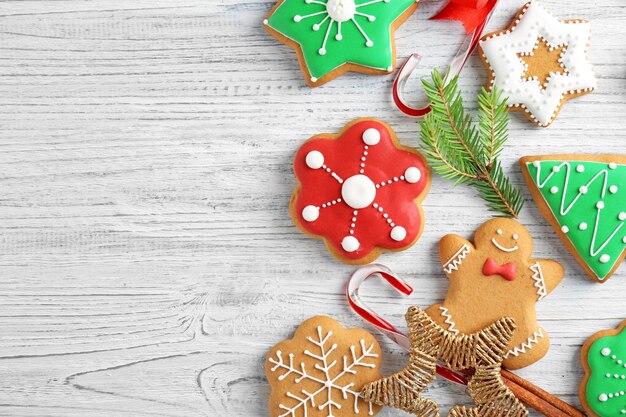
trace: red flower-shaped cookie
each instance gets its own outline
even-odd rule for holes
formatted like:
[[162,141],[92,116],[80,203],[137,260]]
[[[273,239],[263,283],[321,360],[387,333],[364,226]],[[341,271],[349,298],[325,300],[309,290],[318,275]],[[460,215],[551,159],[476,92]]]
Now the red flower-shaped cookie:
[[370,262],[379,256],[383,249],[403,250],[415,243],[423,227],[423,213],[419,203],[427,193],[430,183],[430,174],[425,161],[416,150],[400,145],[393,131],[384,123],[374,119],[358,119],[348,124],[338,135],[326,134],[318,135],[305,142],[296,154],[294,165],[295,173],[300,185],[292,195],[290,210],[295,223],[306,234],[323,238],[329,251],[337,258],[347,263],[358,264]]

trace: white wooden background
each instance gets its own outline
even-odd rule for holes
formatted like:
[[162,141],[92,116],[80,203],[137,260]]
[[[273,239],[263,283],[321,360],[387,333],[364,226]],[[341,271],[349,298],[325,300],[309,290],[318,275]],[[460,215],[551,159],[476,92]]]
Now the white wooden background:
[[[0,414],[4,416],[265,416],[269,389],[263,374],[264,354],[275,343],[289,336],[301,321],[316,314],[330,314],[349,327],[363,325],[345,305],[342,286],[353,269],[330,258],[320,242],[300,235],[289,218],[288,202],[295,183],[290,162],[300,143],[315,133],[336,131],[355,117],[376,116],[392,124],[404,144],[418,146],[418,125],[395,110],[390,100],[391,78],[348,74],[314,91],[305,85],[292,50],[276,42],[262,28],[261,21],[272,5],[272,0],[86,0],[30,1],[4,0],[0,4]],[[594,22],[591,56],[599,81],[599,91],[568,103],[552,127],[542,131],[514,113],[504,163],[514,182],[523,187],[528,202],[521,219],[536,237],[535,255],[563,261],[568,274],[562,285],[539,305],[540,322],[549,331],[553,346],[546,359],[518,373],[576,405],[580,378],[579,347],[596,330],[613,327],[626,317],[626,266],[606,285],[591,284],[538,211],[523,183],[516,161],[521,155],[565,152],[623,152],[626,141],[626,4],[621,0],[544,0],[544,4],[562,18],[589,18]],[[437,261],[436,244],[441,235],[453,231],[468,237],[489,215],[473,191],[436,178],[425,201],[426,229],[418,244],[403,253],[383,255],[380,260],[405,277],[417,290],[411,298],[401,299],[383,284],[368,283],[369,302],[399,325],[409,304],[426,306],[443,298],[447,284]],[[457,23],[426,21],[443,3],[427,0],[397,33],[398,56],[403,58],[415,50],[423,54],[422,75],[448,62],[463,37]],[[474,96],[487,77],[477,57],[472,58],[462,76],[468,106],[475,110]],[[447,409],[454,402],[467,402],[462,388],[439,381],[427,392]],[[406,358],[399,348],[382,339],[385,373],[401,368]],[[503,28],[523,1],[503,0],[489,28]],[[380,416],[401,415],[396,410],[384,410]]]

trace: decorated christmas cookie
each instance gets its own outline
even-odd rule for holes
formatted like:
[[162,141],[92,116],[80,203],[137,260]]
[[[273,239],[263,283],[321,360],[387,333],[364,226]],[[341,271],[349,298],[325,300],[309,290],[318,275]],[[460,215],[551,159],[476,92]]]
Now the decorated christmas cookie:
[[626,413],[626,320],[616,329],[607,330],[596,333],[585,342],[581,354],[582,363],[585,371],[585,375],[579,389],[579,397],[582,404],[591,417],[623,417]]
[[444,270],[450,281],[450,287],[443,303],[430,306],[426,312],[439,324],[454,333],[471,333],[485,327],[503,317],[511,317],[516,321],[517,328],[504,356],[503,366],[509,369],[518,369],[529,365],[544,357],[549,348],[548,334],[536,321],[535,304],[544,298],[560,283],[564,272],[562,266],[553,260],[532,258],[533,239],[525,228],[514,220],[498,218],[486,222],[475,232],[474,244],[457,235],[446,235],[439,242],[440,259]]
[[568,249],[576,258],[591,278],[598,282],[605,282],[618,267],[626,254],[626,156],[618,155],[547,155],[543,156],[526,156],[520,160],[524,176],[532,194],[542,213],[546,217]]
[[319,316],[307,320],[299,326],[293,338],[282,342],[273,347],[266,358],[265,369],[267,378],[272,388],[269,404],[270,417],[286,416],[293,417],[333,417],[372,416],[378,412],[380,407],[365,401],[359,393],[363,385],[381,377],[379,369],[381,360],[381,349],[374,337],[363,329],[346,329],[330,317]]
[[515,110],[522,110],[529,118],[540,126],[547,127],[556,117],[565,101],[591,92],[596,86],[595,76],[588,59],[587,52],[591,34],[589,22],[582,20],[573,20],[559,21],[539,5],[538,1],[530,1],[519,11],[509,28],[486,35],[479,42],[480,54],[490,73],[489,87],[497,86],[508,99],[508,106]]
[[419,153],[414,149],[400,145],[391,128],[384,123],[374,119],[358,119],[348,124],[338,135],[328,134],[317,135],[303,144],[296,155],[294,163],[295,174],[300,184],[292,195],[290,210],[295,223],[305,234],[323,238],[329,251],[337,258],[347,263],[356,264],[368,263],[377,258],[383,249],[400,250],[408,248],[419,238],[424,222],[420,202],[427,193],[430,183],[430,175],[427,165]]
[[395,59],[394,31],[417,9],[417,0],[279,0],[264,21],[265,28],[277,39],[295,49],[307,83],[313,87],[321,85],[348,71],[354,71],[370,74],[386,74],[394,71]]

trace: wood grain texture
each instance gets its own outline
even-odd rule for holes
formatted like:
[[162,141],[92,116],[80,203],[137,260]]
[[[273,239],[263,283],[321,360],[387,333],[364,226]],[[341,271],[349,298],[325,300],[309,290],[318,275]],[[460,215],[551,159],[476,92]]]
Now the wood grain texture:
[[[263,357],[273,344],[291,335],[300,322],[315,314],[330,314],[347,326],[362,325],[343,302],[343,285],[353,268],[338,263],[327,254],[322,244],[299,233],[289,218],[288,201],[295,183],[290,162],[300,143],[317,132],[336,132],[353,117],[374,116],[391,123],[403,144],[418,145],[418,125],[394,110],[390,100],[391,78],[348,74],[314,91],[305,85],[293,52],[267,35],[260,24],[273,1],[224,0],[30,1],[7,0],[0,3],[0,416],[109,416],[113,415],[204,416],[266,416],[268,387],[263,375]],[[590,18],[594,27],[591,56],[600,83],[597,92],[569,102],[550,129],[538,129],[518,114],[512,114],[511,136],[502,160],[514,183],[525,188],[516,161],[523,154],[624,152],[626,120],[626,5],[620,0],[591,2],[544,0],[544,4],[562,18]],[[527,202],[522,219],[536,239],[535,256],[556,258],[566,266],[565,282],[538,306],[540,321],[550,334],[553,346],[546,359],[518,373],[574,405],[582,371],[577,357],[584,338],[601,329],[613,327],[626,317],[626,266],[605,285],[591,283],[541,215],[525,189]],[[398,325],[408,305],[426,306],[442,298],[448,285],[437,261],[436,243],[444,233],[455,232],[468,237],[488,216],[475,192],[435,177],[424,206],[427,222],[421,241],[404,253],[383,255],[379,260],[407,278],[417,292],[405,300],[379,282],[368,283],[368,301]],[[422,75],[448,62],[462,39],[462,29],[456,23],[427,21],[442,3],[428,0],[396,33],[399,59],[416,50],[423,55]],[[475,55],[464,70],[462,82],[469,108],[476,109],[473,97],[488,76]],[[426,393],[447,408],[454,403],[468,403],[462,388],[438,380]],[[385,354],[383,372],[399,370],[406,360],[400,349],[380,337]],[[502,28],[523,2],[502,1],[489,28]],[[395,410],[384,410],[380,416],[399,415]]]

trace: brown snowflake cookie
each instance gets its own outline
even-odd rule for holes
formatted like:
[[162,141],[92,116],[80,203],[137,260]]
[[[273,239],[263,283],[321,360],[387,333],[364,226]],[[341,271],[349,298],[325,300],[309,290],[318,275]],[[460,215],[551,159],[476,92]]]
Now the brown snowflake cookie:
[[363,329],[347,329],[330,317],[318,316],[307,320],[299,326],[292,339],[283,341],[272,348],[266,358],[265,367],[266,376],[272,388],[269,404],[270,417],[332,417],[372,416],[379,411],[380,407],[365,401],[360,394],[361,388],[367,383],[380,378],[381,349],[375,338]]
[[533,240],[526,228],[512,219],[497,218],[488,221],[479,227],[472,243],[460,236],[451,234],[443,237],[439,242],[440,260],[444,270],[450,281],[450,287],[443,303],[430,306],[426,312],[440,325],[450,332],[468,334],[473,333],[504,317],[514,318],[517,327],[503,361],[503,366],[509,369],[518,369],[529,365],[544,357],[550,347],[547,332],[537,324],[535,304],[549,294],[560,282],[564,273],[563,267],[552,259],[532,259]]
[[496,86],[508,100],[508,105],[511,109],[524,111],[527,117],[541,127],[548,127],[556,117],[564,103],[568,100],[591,92],[596,86],[596,79],[588,57],[587,50],[591,34],[591,24],[583,19],[559,21],[535,1],[530,1],[519,11],[507,29],[485,35],[479,43],[479,53],[489,72],[489,88]]

